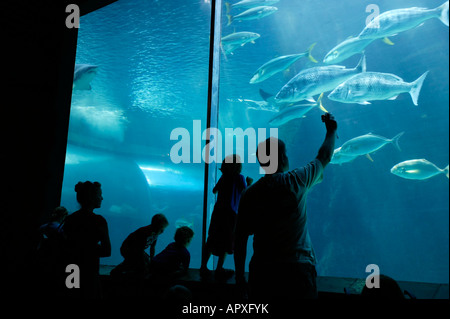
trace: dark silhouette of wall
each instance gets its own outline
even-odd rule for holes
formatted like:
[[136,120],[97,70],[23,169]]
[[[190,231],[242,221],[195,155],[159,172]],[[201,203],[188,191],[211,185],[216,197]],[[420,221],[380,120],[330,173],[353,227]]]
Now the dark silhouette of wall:
[[1,270],[6,282],[1,283],[10,296],[34,294],[37,288],[33,291],[33,271],[31,263],[36,243],[36,229],[47,218],[50,211],[60,204],[60,200],[66,148],[78,29],[70,29],[66,27],[65,21],[68,14],[64,11],[69,3],[79,4],[82,15],[113,1],[71,0],[48,0],[38,1],[28,0],[26,1],[2,1],[0,8],[2,15],[2,46],[3,66],[1,128],[2,143],[0,156],[2,172],[1,213]]

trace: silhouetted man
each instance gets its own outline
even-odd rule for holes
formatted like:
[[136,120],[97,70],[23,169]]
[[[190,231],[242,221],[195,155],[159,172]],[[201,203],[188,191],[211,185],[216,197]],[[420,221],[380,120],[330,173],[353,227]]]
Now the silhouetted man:
[[[250,235],[254,235],[253,242],[253,248],[254,252],[249,267],[249,293],[251,299],[268,300],[288,300],[306,298],[317,298],[316,275],[316,258],[307,227],[307,220],[306,201],[309,190],[315,185],[322,181],[324,168],[330,162],[333,155],[337,125],[332,115],[327,113],[321,117],[327,128],[326,136],[316,158],[306,166],[289,171],[289,163],[284,142],[275,138],[270,138],[258,145],[257,155],[259,163],[265,171],[265,176],[252,185],[244,192],[239,205],[236,229],[235,250],[235,258],[236,280],[238,284],[245,282],[244,275],[247,242]],[[277,169],[275,173],[267,169],[273,160],[277,160]],[[275,152],[276,156],[269,156]]]

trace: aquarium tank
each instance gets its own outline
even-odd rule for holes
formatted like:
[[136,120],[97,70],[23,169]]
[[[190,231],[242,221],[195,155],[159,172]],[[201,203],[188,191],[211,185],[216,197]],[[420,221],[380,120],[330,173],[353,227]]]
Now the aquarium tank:
[[[382,273],[403,281],[449,283],[449,54],[448,1],[438,0],[232,0],[228,1],[194,0],[120,0],[80,18],[67,149],[61,202],[71,213],[79,209],[74,188],[78,181],[99,181],[102,185],[104,201],[97,212],[107,219],[112,246],[112,256],[100,259],[102,264],[116,265],[123,260],[119,250],[124,239],[136,229],[149,224],[154,213],[164,213],[171,224],[158,239],[156,253],[172,241],[177,226],[190,226],[196,233],[189,247],[192,268],[200,268],[202,245],[216,198],[212,190],[221,175],[220,164],[224,156],[239,153],[243,162],[242,174],[257,180],[262,177],[255,155],[256,142],[273,135],[285,141],[291,168],[300,167],[314,159],[326,135],[321,116],[326,111],[334,115],[338,123],[336,147],[332,162],[325,169],[323,181],[308,194],[308,227],[318,260],[318,276],[365,278],[367,265],[376,264]],[[250,236],[247,255],[247,271],[252,252],[252,240]],[[228,256],[224,267],[234,269],[233,256]],[[214,269],[216,260],[211,258],[209,268]]]

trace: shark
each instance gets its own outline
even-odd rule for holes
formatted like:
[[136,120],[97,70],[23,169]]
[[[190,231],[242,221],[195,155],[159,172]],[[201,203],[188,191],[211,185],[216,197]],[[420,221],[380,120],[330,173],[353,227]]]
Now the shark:
[[75,67],[74,71],[73,86],[73,90],[91,90],[91,86],[90,83],[97,73],[98,66],[86,64],[76,64]]

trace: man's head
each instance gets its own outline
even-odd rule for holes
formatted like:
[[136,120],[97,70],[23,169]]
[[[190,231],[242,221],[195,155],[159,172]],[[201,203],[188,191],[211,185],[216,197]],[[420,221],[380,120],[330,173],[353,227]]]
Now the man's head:
[[261,167],[265,172],[268,175],[289,170],[289,161],[287,156],[285,143],[281,140],[274,137],[270,137],[258,145],[257,153],[257,157]]

